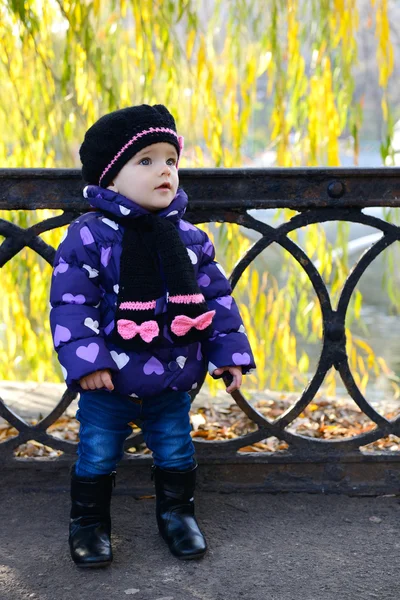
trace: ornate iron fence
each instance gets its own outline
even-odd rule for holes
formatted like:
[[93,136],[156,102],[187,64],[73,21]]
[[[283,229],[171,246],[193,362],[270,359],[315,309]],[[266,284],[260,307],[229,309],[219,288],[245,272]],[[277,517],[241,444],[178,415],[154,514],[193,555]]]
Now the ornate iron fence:
[[[400,169],[303,169],[187,169],[180,172],[181,183],[190,197],[190,210],[186,217],[195,224],[215,221],[234,223],[254,231],[261,235],[235,267],[230,278],[234,287],[251,262],[272,244],[277,244],[290,253],[307,275],[314,289],[320,305],[323,321],[323,345],[317,368],[309,383],[292,407],[272,422],[257,411],[239,390],[232,395],[240,408],[257,426],[257,430],[236,439],[216,442],[195,441],[199,461],[210,465],[231,465],[231,477],[234,465],[244,482],[250,465],[269,465],[267,478],[257,483],[262,489],[311,490],[397,490],[400,483],[400,453],[364,455],[359,448],[389,434],[400,435],[400,416],[391,421],[378,413],[362,394],[352,375],[346,350],[345,321],[350,299],[360,278],[371,263],[384,249],[400,239],[400,228],[380,218],[364,214],[361,209],[368,207],[400,207]],[[24,247],[29,247],[51,264],[56,251],[39,237],[41,233],[67,224],[88,208],[87,201],[81,196],[82,184],[78,170],[48,169],[2,169],[0,173],[0,210],[63,209],[63,214],[23,229],[5,220],[0,220],[0,235],[5,238],[0,248],[0,267],[10,260]],[[316,267],[304,251],[287,235],[307,224],[342,221],[372,226],[383,234],[361,257],[345,283],[336,310],[332,308],[329,292]],[[370,432],[340,441],[326,441],[291,433],[286,429],[312,401],[331,366],[337,370],[351,397],[359,407],[377,426]],[[31,438],[65,452],[60,461],[71,461],[76,445],[56,439],[47,433],[47,429],[67,408],[76,396],[66,390],[55,409],[33,427],[8,408],[0,397],[0,415],[18,430],[18,436],[0,444],[0,456],[3,462],[15,464],[12,453],[15,447]],[[292,219],[274,228],[247,214],[249,209],[266,209],[289,208],[298,212]],[[272,454],[237,454],[240,447],[274,436],[288,443],[288,451]],[[140,434],[127,442],[127,448],[142,440]],[[130,461],[145,463],[151,459],[130,456]],[[293,470],[293,464],[303,464],[303,470]],[[322,474],[316,466],[325,464]],[[366,474],[365,466],[374,464]],[[275,470],[271,476],[271,464]]]

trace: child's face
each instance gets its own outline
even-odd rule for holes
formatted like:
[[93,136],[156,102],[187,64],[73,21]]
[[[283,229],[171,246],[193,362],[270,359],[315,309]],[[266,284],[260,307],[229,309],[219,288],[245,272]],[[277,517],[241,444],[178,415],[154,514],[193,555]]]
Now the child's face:
[[175,147],[171,144],[162,142],[153,144],[146,147],[133,156],[122,168],[114,179],[114,185],[110,185],[110,189],[115,189],[124,196],[150,211],[157,211],[169,206],[176,194],[179,182],[177,167],[178,156]]

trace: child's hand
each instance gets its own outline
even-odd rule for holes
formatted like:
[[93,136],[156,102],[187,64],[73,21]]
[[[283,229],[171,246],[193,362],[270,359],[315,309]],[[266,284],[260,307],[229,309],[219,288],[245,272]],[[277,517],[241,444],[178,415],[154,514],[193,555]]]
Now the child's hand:
[[79,383],[84,390],[92,390],[105,388],[110,391],[114,390],[114,386],[112,381],[111,374],[109,370],[98,370],[80,379]]
[[230,393],[234,391],[239,389],[242,383],[242,368],[237,366],[229,366],[223,367],[217,369],[212,373],[215,375],[221,375],[225,372],[229,372],[232,377],[232,380],[226,390],[227,393]]

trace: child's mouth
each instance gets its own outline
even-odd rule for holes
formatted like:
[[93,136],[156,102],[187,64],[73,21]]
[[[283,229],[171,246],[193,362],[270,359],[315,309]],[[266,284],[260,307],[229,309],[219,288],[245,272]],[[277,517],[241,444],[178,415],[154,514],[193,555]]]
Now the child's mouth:
[[164,183],[157,187],[156,189],[166,189],[170,190],[171,188],[171,184],[169,182],[165,182],[167,183]]

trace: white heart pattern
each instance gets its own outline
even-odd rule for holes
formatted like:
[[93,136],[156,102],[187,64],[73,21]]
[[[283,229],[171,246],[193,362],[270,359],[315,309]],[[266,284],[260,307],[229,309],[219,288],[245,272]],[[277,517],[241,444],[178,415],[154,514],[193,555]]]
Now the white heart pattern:
[[82,267],[89,272],[89,278],[94,278],[98,276],[99,275],[99,271],[93,268],[86,264],[82,265]]
[[187,360],[187,357],[181,356],[180,356],[176,358],[176,361],[178,365],[179,365],[181,369],[183,369]]
[[113,287],[114,292],[117,294],[119,293],[119,284],[115,284]]
[[119,225],[115,222],[107,218],[103,218],[102,221],[107,225],[115,230],[117,230],[119,229]]
[[130,214],[131,210],[128,208],[121,205],[119,205],[120,212],[124,215],[126,216],[126,215]]
[[125,353],[118,354],[116,351],[112,350],[110,353],[114,361],[117,365],[120,370],[130,361],[129,356]]
[[140,397],[134,393],[133,393],[129,395],[131,396],[129,397],[138,398]]
[[240,326],[238,330],[238,332],[246,334],[246,331],[243,324],[241,325]]
[[193,264],[197,264],[198,260],[197,256],[194,251],[190,250],[192,249],[187,248],[187,251],[189,256],[192,263]]
[[96,320],[91,319],[93,318],[87,317],[84,322],[84,325],[92,330],[97,334],[99,334],[99,322]]
[[176,210],[174,210],[170,212],[165,216],[168,217],[173,216],[178,214],[178,211]]
[[68,373],[64,366],[60,364],[60,365],[64,379],[66,380],[68,375]]
[[208,365],[208,370],[211,376],[213,373],[218,367],[211,362],[209,362]]

